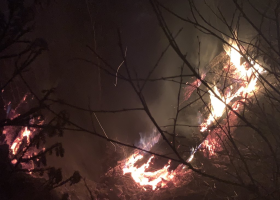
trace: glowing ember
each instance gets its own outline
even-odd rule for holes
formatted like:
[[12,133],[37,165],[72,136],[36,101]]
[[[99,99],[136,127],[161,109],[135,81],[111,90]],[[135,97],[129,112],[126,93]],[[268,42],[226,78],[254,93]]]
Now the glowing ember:
[[211,156],[215,155],[215,151],[218,145],[216,140],[214,139],[206,139],[202,144],[202,148],[205,148],[207,154],[208,152],[209,156]]
[[11,146],[11,149],[14,156],[17,152],[19,148],[22,143],[23,139],[26,138],[27,144],[27,146],[30,142],[30,137],[31,133],[30,130],[26,129],[28,128],[26,126],[25,129],[21,131],[21,132],[17,138],[16,138]]
[[128,158],[126,165],[123,169],[123,174],[130,173],[135,182],[142,186],[152,186],[153,191],[154,190],[158,187],[163,188],[166,184],[165,182],[171,181],[174,177],[174,175],[173,171],[167,171],[170,166],[170,160],[163,168],[153,172],[150,172],[146,171],[149,167],[151,162],[154,157],[155,156],[151,156],[146,163],[139,167],[134,166],[135,163],[139,160],[143,158],[143,156],[139,154],[135,157],[135,153]]
[[14,158],[11,162],[12,164],[16,164],[17,162],[16,158],[15,160]]
[[[10,126],[5,126],[3,132],[5,136],[5,143],[9,144],[10,149],[10,153],[11,163],[15,165],[16,165],[18,161],[17,159],[20,157],[24,159],[29,158],[36,154],[36,152],[37,152],[41,151],[35,147],[30,147],[31,138],[36,134],[38,133],[39,129],[33,128],[24,127]],[[20,115],[17,111],[20,107],[26,103],[28,95],[25,95],[21,100],[19,104],[13,109],[12,107],[12,103],[10,102],[6,103],[5,109],[6,107],[7,118],[12,119],[16,117],[21,116]],[[32,118],[29,120],[29,124],[42,124],[44,123],[42,119],[41,119],[39,115],[38,117]],[[28,162],[21,163],[21,167],[25,169],[33,169],[34,165],[32,160]]]
[[202,80],[205,78],[206,74],[204,72],[201,76],[201,79],[200,81],[200,79],[196,79],[193,83],[189,84],[187,81],[186,85],[188,86],[185,87],[184,98],[183,102],[182,103],[185,101],[187,101],[195,90],[201,85],[201,81]]
[[[147,189],[144,187],[151,186],[153,191],[157,188],[162,188],[167,187],[167,182],[172,181],[173,181],[176,174],[182,170],[182,168],[177,168],[177,169],[173,171],[169,171],[170,163],[172,161],[168,161],[168,164],[167,164],[162,168],[158,170],[154,171],[148,171],[149,168],[152,161],[154,157],[153,155],[149,158],[147,162],[146,162],[140,166],[135,166],[136,163],[144,157],[142,152],[135,150],[133,154],[125,160],[125,163],[123,169],[123,174],[125,174],[130,173],[133,180],[141,186],[143,186],[144,191],[145,190]],[[150,142],[144,144],[142,143],[146,150],[150,150],[155,143],[157,143],[160,137],[160,134],[155,135],[155,129],[150,140],[145,140]]]
[[[236,43],[232,41],[228,41],[233,46],[226,52],[230,57],[230,66],[232,69],[232,77],[240,82],[238,90],[234,93],[232,93],[232,86],[226,89],[230,89],[226,94],[221,94],[215,85],[212,89],[214,93],[209,89],[211,104],[211,112],[208,118],[201,125],[200,132],[205,132],[208,128],[208,126],[214,122],[222,116],[225,110],[227,104],[229,104],[234,98],[239,97],[246,98],[244,97],[249,97],[253,94],[250,93],[255,90],[257,81],[259,74],[263,72],[263,68],[256,63],[251,62],[249,66],[248,63],[239,64],[242,57],[240,53],[235,49],[239,49],[241,51]],[[235,107],[234,110],[238,110]]]

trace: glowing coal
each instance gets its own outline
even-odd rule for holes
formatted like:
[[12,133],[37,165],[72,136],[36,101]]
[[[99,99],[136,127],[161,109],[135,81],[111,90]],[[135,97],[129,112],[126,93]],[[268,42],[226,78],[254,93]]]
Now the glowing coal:
[[30,141],[30,139],[31,131],[27,129],[29,128],[26,127],[22,130],[21,131],[19,135],[13,142],[10,148],[12,151],[13,155],[17,155],[16,154],[19,148],[22,143],[22,142],[25,137],[27,141],[27,145],[29,145]]
[[230,44],[232,44],[231,48],[225,48],[227,54],[230,58],[229,66],[225,66],[229,73],[231,78],[239,82],[240,82],[239,87],[234,93],[232,87],[228,87],[225,93],[221,94],[216,86],[213,86],[212,91],[213,89],[214,93],[209,89],[211,104],[211,112],[208,118],[201,125],[200,132],[204,132],[209,129],[207,127],[220,118],[223,114],[225,110],[227,104],[231,103],[236,97],[240,97],[243,99],[251,97],[252,93],[256,88],[256,84],[258,79],[259,73],[265,72],[259,64],[252,62],[249,64],[245,62],[241,64],[240,63],[242,56],[240,53],[241,51],[236,43],[237,42],[229,41]]
[[[38,133],[39,129],[25,126],[5,126],[3,130],[3,134],[5,135],[5,143],[9,144],[10,149],[10,153],[11,163],[15,165],[17,164],[18,160],[20,157],[24,159],[29,158],[33,155],[34,155],[41,150],[34,147],[29,147],[32,137],[33,139],[34,135]],[[27,97],[31,95],[26,94],[15,108],[12,108],[12,104],[11,102],[7,103],[5,107],[6,109],[7,118],[11,120],[12,120],[19,116],[18,110],[21,106],[22,105],[27,103]],[[40,125],[44,123],[40,116],[36,116],[38,117],[32,118],[29,120],[29,124],[36,124]],[[34,164],[32,160],[28,162],[21,163],[22,168],[30,170],[34,168]]]
[[[147,186],[151,186],[153,191],[157,188],[163,188],[167,187],[167,183],[173,180],[173,184],[177,184],[174,181],[174,177],[179,173],[183,173],[182,171],[182,167],[177,167],[177,169],[169,171],[170,165],[170,159],[168,162],[164,167],[158,170],[154,171],[148,171],[154,157],[153,155],[149,158],[147,162],[146,162],[140,166],[135,166],[136,163],[144,157],[144,153],[138,150],[135,150],[132,155],[128,157],[125,161],[125,163],[123,169],[123,174],[131,173],[130,174],[134,181],[141,186],[142,186],[145,191]],[[152,133],[149,137],[144,137],[146,138],[141,137],[140,143],[142,148],[146,150],[150,150],[153,146],[155,144],[159,141],[160,137],[160,134],[156,132],[155,128]]]

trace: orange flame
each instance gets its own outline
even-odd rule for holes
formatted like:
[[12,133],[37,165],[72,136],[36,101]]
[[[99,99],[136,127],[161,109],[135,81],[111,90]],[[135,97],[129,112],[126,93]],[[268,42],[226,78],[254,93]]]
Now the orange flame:
[[260,73],[264,72],[263,68],[259,64],[252,62],[250,63],[250,67],[247,67],[245,62],[241,64],[240,63],[242,56],[240,53],[241,51],[238,46],[235,42],[230,41],[229,43],[233,45],[225,52],[230,56],[230,61],[234,69],[233,75],[236,79],[241,81],[242,83],[239,89],[233,94],[231,90],[227,94],[223,95],[219,92],[217,87],[215,85],[212,89],[214,93],[209,89],[211,104],[211,112],[208,118],[201,125],[200,131],[203,132],[207,130],[209,125],[222,116],[225,110],[227,104],[229,104],[236,97],[250,97],[252,92],[256,89],[256,83]]
[[143,158],[143,155],[139,154],[137,155],[133,154],[128,158],[125,166],[123,169],[123,174],[130,173],[135,182],[142,186],[152,186],[153,191],[154,190],[158,187],[162,187],[163,188],[166,184],[166,182],[171,181],[174,177],[175,172],[171,171],[168,171],[168,170],[170,166],[170,160],[163,168],[153,172],[146,171],[149,167],[151,162],[154,157],[155,156],[151,156],[146,163],[145,163],[139,167],[134,166],[137,161]]
[[[208,126],[223,116],[227,105],[232,102],[232,106],[233,110],[238,110],[240,105],[240,101],[244,101],[245,97],[249,97],[252,96],[252,92],[256,89],[257,80],[260,73],[264,72],[263,68],[259,64],[252,62],[248,64],[245,62],[240,64],[242,56],[240,53],[241,51],[235,41],[228,41],[232,46],[231,48],[225,49],[230,58],[230,62],[229,66],[232,66],[231,72],[232,72],[231,76],[238,80],[238,88],[233,91],[233,86],[229,87],[225,93],[221,93],[217,87],[213,85],[212,90],[209,90],[211,106],[210,109],[210,113],[208,117],[200,126],[200,131],[203,132],[208,130]],[[123,174],[130,173],[135,182],[139,184],[146,191],[146,186],[151,186],[153,190],[162,187],[167,187],[167,182],[175,182],[175,176],[181,173],[185,167],[183,165],[179,165],[174,171],[169,171],[171,160],[162,168],[156,171],[148,171],[149,168],[154,156],[150,157],[147,162],[138,167],[134,165],[140,160],[143,159],[143,154],[138,150],[125,160],[125,164],[123,168]],[[209,156],[213,156],[220,146],[218,142],[215,139],[208,136],[198,147],[192,149],[191,154],[187,161],[190,162],[193,160],[195,152],[201,148],[205,149]],[[193,83],[185,91],[185,101],[189,98],[192,92],[201,84],[200,80],[197,80]],[[150,142],[144,141],[143,149],[148,148],[149,151],[153,145],[158,141],[159,137],[153,136]],[[242,97],[242,99],[238,101],[237,100],[233,101],[236,97]]]
[[[147,189],[144,187],[151,186],[153,191],[157,188],[162,188],[167,187],[167,183],[174,180],[175,175],[179,173],[183,168],[178,168],[174,170],[171,171],[169,170],[171,161],[169,159],[168,164],[167,164],[162,168],[158,170],[154,171],[148,171],[149,168],[152,161],[154,157],[154,155],[150,156],[150,157],[147,162],[146,162],[140,166],[135,166],[135,164],[140,160],[144,158],[143,153],[138,150],[135,150],[133,154],[125,160],[125,163],[123,169],[123,174],[131,173],[130,174],[134,181],[141,186],[143,186],[144,191],[145,190]],[[146,140],[148,144],[141,144],[145,147],[143,148],[150,150],[155,143],[157,143],[160,137],[160,134],[155,135],[155,129],[150,140]]]
[[[10,149],[10,153],[11,163],[15,165],[16,165],[18,161],[17,159],[19,155],[17,155],[22,153],[24,154],[20,155],[23,158],[29,158],[34,154],[40,150],[33,146],[28,148],[28,151],[27,149],[28,145],[30,145],[31,140],[32,136],[33,136],[38,133],[39,129],[35,128],[21,127],[18,133],[18,127],[10,126],[5,126],[3,132],[5,136],[5,143],[9,145]],[[26,94],[21,100],[17,106],[13,109],[11,107],[11,102],[6,103],[7,107],[6,105],[7,118],[12,119],[20,115],[17,111],[21,106],[21,105],[27,101],[28,94]],[[28,162],[21,163],[21,167],[25,169],[32,169],[34,168],[34,164],[32,160]],[[44,122],[39,115],[37,118],[33,118],[29,120],[30,125],[35,123],[39,125],[44,123]]]
[[23,139],[26,138],[27,140],[27,144],[31,143],[30,142],[31,131],[26,128],[28,127],[25,127],[25,129],[21,131],[20,135],[16,138],[10,148],[11,148],[13,154],[14,156],[17,152],[19,148],[22,143]]

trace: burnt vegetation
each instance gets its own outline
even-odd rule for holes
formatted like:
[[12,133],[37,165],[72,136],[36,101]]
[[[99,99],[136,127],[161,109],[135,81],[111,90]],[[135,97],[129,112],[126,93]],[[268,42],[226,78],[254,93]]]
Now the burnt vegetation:
[[[130,55],[121,31],[117,31],[121,64],[117,66],[110,64],[109,59],[100,55],[95,46],[86,46],[94,58],[79,58],[79,62],[85,62],[95,67],[104,75],[113,77],[115,86],[121,83],[126,83],[132,88],[139,103],[136,107],[128,108],[96,110],[89,106],[73,105],[65,99],[55,99],[55,87],[40,91],[27,81],[29,72],[33,63],[48,47],[47,42],[40,38],[31,39],[30,33],[34,27],[34,10],[43,8],[53,2],[41,1],[28,2],[13,0],[7,0],[0,9],[0,58],[1,68],[7,72],[1,76],[0,157],[0,191],[1,199],[44,199],[58,198],[54,190],[60,186],[78,184],[82,178],[77,170],[71,177],[63,178],[62,170],[49,166],[46,156],[53,154],[61,158],[65,154],[62,143],[46,144],[47,138],[62,137],[66,131],[83,132],[103,139],[108,142],[108,151],[103,165],[107,172],[96,186],[90,188],[84,178],[81,184],[87,189],[89,199],[274,199],[279,199],[280,169],[279,155],[280,137],[279,132],[280,106],[280,67],[280,2],[276,0],[262,1],[240,0],[225,1],[231,8],[230,12],[224,8],[225,2],[187,0],[184,5],[187,14],[182,15],[165,2],[156,0],[150,0],[150,5],[167,40],[166,47],[145,76],[141,77],[128,59]],[[141,151],[148,155],[154,154],[160,166],[163,160],[171,160],[173,170],[180,165],[185,167],[185,176],[179,186],[171,183],[165,188],[158,187],[155,191],[148,187],[144,189],[134,182],[129,175],[124,175],[120,167],[124,152],[133,152],[134,150]],[[143,147],[108,137],[98,116],[126,114],[129,112],[144,113],[162,137],[160,144],[163,148],[147,150]],[[171,116],[165,118],[170,119],[168,124],[162,124],[153,113],[145,92],[146,88],[158,82],[171,85],[177,91],[174,111]],[[184,27],[177,30],[171,30],[171,26],[166,19],[170,18],[199,30],[197,39],[198,51],[192,54],[192,59],[179,42],[178,37],[190,37]],[[204,67],[201,63],[203,44],[200,37],[215,38],[224,49]],[[176,69],[176,73],[161,77],[155,72],[161,70],[163,57],[171,51],[175,53],[181,64]],[[82,126],[70,119],[67,109],[57,111],[57,106],[78,110],[83,113],[87,113],[93,125],[91,129]],[[253,72],[242,79],[236,78],[236,70],[228,52],[236,51],[241,57],[239,64],[245,63],[242,67]],[[211,97],[218,101],[224,109],[221,116],[215,117],[207,127],[207,131],[200,131],[203,123],[208,116],[214,115]],[[231,101],[227,102],[228,94],[236,94],[246,81],[247,87],[255,78],[258,84],[250,92],[232,97]],[[23,137],[15,152],[10,148],[25,128],[33,133],[29,141]],[[201,120],[185,120],[195,111]],[[215,22],[209,20],[208,15],[214,16]],[[61,198],[66,199],[71,197],[65,193]],[[22,188],[15,193],[14,187]],[[155,164],[151,168],[156,169],[160,167]],[[245,32],[250,29],[250,35]],[[26,197],[20,196],[26,192]],[[29,175],[30,171],[35,177]],[[12,100],[13,104],[8,103]]]

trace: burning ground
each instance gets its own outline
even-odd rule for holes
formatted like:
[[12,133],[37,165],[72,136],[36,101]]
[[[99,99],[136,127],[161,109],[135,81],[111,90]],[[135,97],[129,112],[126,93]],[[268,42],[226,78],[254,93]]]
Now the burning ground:
[[[208,116],[200,125],[200,131],[204,137],[201,143],[191,149],[187,162],[191,163],[197,151],[202,150],[209,158],[216,156],[216,152],[222,151],[222,143],[226,137],[229,127],[236,126],[238,122],[236,116],[240,110],[244,101],[252,96],[256,89],[256,85],[259,74],[265,71],[256,63],[241,62],[242,55],[241,54],[242,50],[238,48],[234,41],[229,41],[232,47],[225,46],[226,54],[222,53],[213,61],[214,65],[210,66],[211,72],[218,78],[214,78],[212,82],[208,81],[211,86],[208,91],[210,96],[210,103],[205,105]],[[123,174],[130,174],[134,181],[146,191],[146,186],[151,186],[152,190],[168,187],[168,183],[170,183],[174,186],[179,185],[178,180],[178,176],[183,177],[187,170],[186,166],[180,165],[174,170],[169,170],[171,160],[161,169],[153,171],[148,170],[155,156],[151,156],[144,164],[136,165],[137,162],[143,158],[143,153],[136,149],[133,154],[120,163],[119,167],[123,169]],[[207,75],[203,74],[200,80],[198,79],[185,88],[184,101],[187,101],[190,97],[192,92],[199,88],[203,79]],[[149,151],[153,145],[158,142],[160,134],[158,132],[158,135],[152,134],[147,141],[141,143],[140,148]],[[232,110],[227,110],[227,104],[230,105]],[[223,117],[226,110],[227,114],[226,118]],[[209,126],[214,126],[215,128],[210,129]]]
[[[204,118],[196,129],[199,134],[199,142],[188,148],[184,145],[184,140],[176,136],[173,140],[177,145],[176,150],[183,153],[183,158],[194,167],[204,173],[215,174],[224,167],[226,167],[224,163],[230,162],[226,157],[221,154],[224,150],[223,142],[228,139],[228,131],[231,127],[235,127],[239,122],[236,117],[242,109],[244,102],[252,96],[256,92],[257,88],[256,84],[259,75],[265,71],[256,63],[250,62],[249,58],[242,62],[242,50],[232,41],[228,42],[233,46],[230,48],[225,47],[225,51],[220,54],[209,64],[207,73],[203,73],[200,78],[191,83],[188,83],[184,89],[182,100],[179,106],[184,107],[191,99],[194,92],[197,91],[196,96],[200,97],[201,114]],[[136,149],[130,153],[127,157],[115,163],[115,168],[111,165],[98,184],[92,184],[90,188],[85,184],[88,191],[91,196],[100,199],[164,199],[189,197],[193,195],[193,199],[199,199],[207,194],[201,194],[197,187],[200,183],[204,185],[200,188],[206,188],[210,185],[217,184],[212,180],[204,179],[199,179],[200,175],[196,174],[185,165],[173,161],[172,156],[170,160],[166,159],[159,159],[158,156]],[[31,157],[35,157],[40,152],[34,148],[29,148],[31,138],[35,136],[37,129],[33,128],[23,127],[17,131],[12,126],[4,128],[3,132],[6,138],[5,142],[9,145],[11,164],[16,166],[18,161],[27,160]],[[159,145],[159,154],[162,155],[169,152],[164,152],[165,147],[158,144],[162,140],[161,135],[155,128],[151,133],[141,136],[140,142],[135,146],[146,151],[153,152],[153,148]],[[12,110],[9,107],[9,103],[6,103],[6,112],[9,118],[13,119],[20,115],[16,113],[16,109]],[[45,162],[38,159],[32,159],[25,165],[21,164],[23,168],[30,170],[34,169],[34,162]],[[29,123],[34,124],[41,125],[45,122],[38,117],[30,119]],[[210,101],[205,100],[202,96],[202,91],[209,94]],[[217,177],[232,179],[229,175],[218,173]],[[206,193],[217,199],[213,193],[217,194],[220,192],[214,191]],[[118,157],[129,150],[121,148],[123,151],[118,152]],[[206,81],[210,87],[203,87],[202,81]],[[22,100],[26,102],[26,95]],[[232,132],[236,128],[231,128]],[[231,109],[226,108],[230,105]],[[41,152],[45,151],[44,147]]]
[[[183,107],[191,97],[193,92],[200,89],[202,80],[207,81],[211,88],[202,88],[201,92],[208,93],[210,97],[210,101],[205,100],[200,101],[201,112],[204,119],[196,128],[200,135],[199,141],[186,151],[183,143],[185,139],[180,139],[176,140],[178,152],[184,152],[183,156],[187,162],[197,169],[206,174],[214,174],[218,177],[234,182],[235,178],[229,173],[227,173],[230,166],[231,159],[224,143],[233,138],[241,140],[245,137],[233,134],[238,127],[243,125],[238,119],[238,115],[242,113],[245,102],[258,92],[257,80],[259,75],[265,73],[264,69],[256,63],[250,61],[250,58],[242,59],[242,50],[232,41],[228,42],[233,46],[230,48],[225,45],[225,51],[220,54],[209,64],[207,73],[201,75],[201,79],[195,80],[184,88],[183,99],[179,105]],[[180,164],[170,160],[146,153],[138,149],[131,152],[124,148],[116,155],[121,160],[114,162],[109,162],[109,168],[98,184],[91,188],[91,195],[98,199],[184,199],[187,197],[194,199],[223,199],[224,195],[244,199],[250,198],[249,194],[245,192],[240,188],[235,188],[232,192],[226,193],[226,187],[212,179],[203,177],[189,169],[186,165]],[[155,129],[145,137],[142,134],[140,141],[136,146],[146,151],[157,152],[161,155],[165,155],[164,150],[162,150],[167,148],[162,146],[155,150],[154,147],[158,146],[161,140],[161,134]],[[123,152],[130,152],[126,158],[122,159]],[[201,93],[196,94],[201,97]],[[246,136],[249,137],[250,131]],[[231,109],[227,109],[229,105]],[[110,155],[108,159],[112,159]],[[212,77],[207,79],[207,76]],[[241,146],[240,149],[244,150]]]

